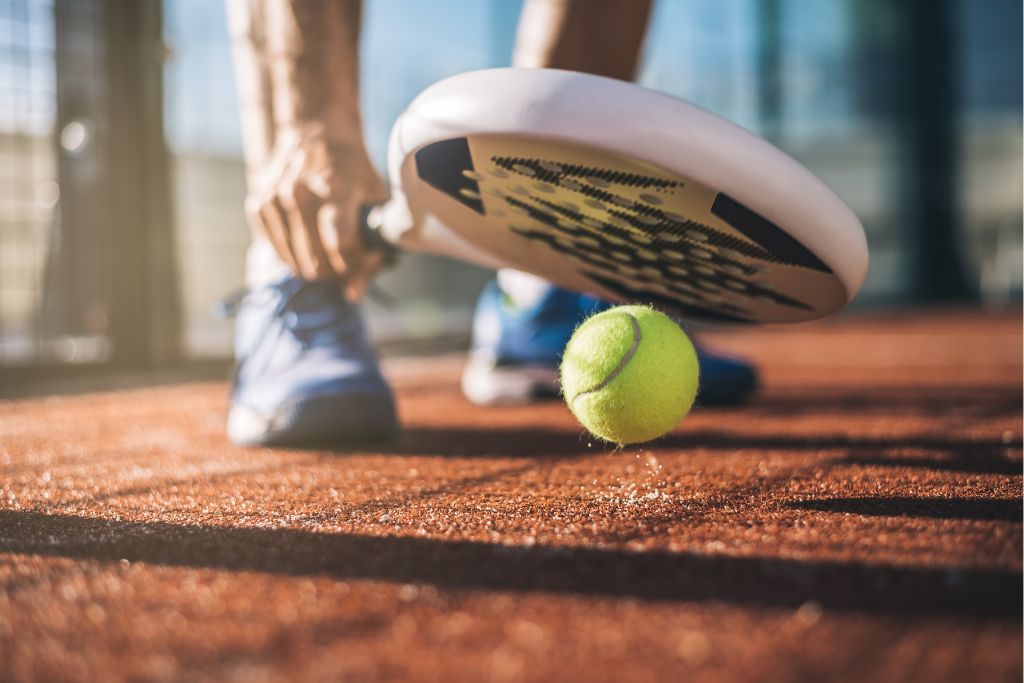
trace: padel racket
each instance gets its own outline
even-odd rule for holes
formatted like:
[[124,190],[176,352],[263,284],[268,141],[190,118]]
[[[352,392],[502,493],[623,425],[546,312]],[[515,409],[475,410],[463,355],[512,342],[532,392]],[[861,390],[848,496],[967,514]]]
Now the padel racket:
[[511,267],[537,274],[561,286],[616,301],[646,303],[688,320],[773,323],[806,321],[830,314],[848,305],[864,281],[868,253],[863,227],[848,206],[814,174],[766,141],[721,118],[683,101],[622,81],[561,70],[508,68],[465,73],[439,82],[421,93],[399,117],[390,136],[388,166],[393,199],[369,213],[365,233],[371,242],[450,256],[490,267]]

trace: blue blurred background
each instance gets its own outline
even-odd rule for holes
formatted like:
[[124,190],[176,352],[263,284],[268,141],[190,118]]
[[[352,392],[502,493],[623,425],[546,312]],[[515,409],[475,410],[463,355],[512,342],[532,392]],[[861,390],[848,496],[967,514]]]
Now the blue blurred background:
[[[244,191],[237,104],[223,4],[210,0],[0,0],[0,380],[11,381],[73,366],[146,367],[230,356],[230,324],[208,314],[218,299],[239,286],[248,234],[241,208]],[[1021,3],[1009,0],[656,0],[638,82],[699,104],[772,140],[820,175],[854,208],[868,231],[873,261],[856,308],[952,303],[1019,308],[1022,254]],[[521,0],[365,0],[362,48],[363,102],[366,135],[375,161],[383,168],[387,133],[404,105],[424,87],[456,72],[509,64]],[[379,280],[384,296],[370,303],[373,333],[384,345],[455,345],[465,340],[473,301],[488,273],[430,257],[410,256]]]

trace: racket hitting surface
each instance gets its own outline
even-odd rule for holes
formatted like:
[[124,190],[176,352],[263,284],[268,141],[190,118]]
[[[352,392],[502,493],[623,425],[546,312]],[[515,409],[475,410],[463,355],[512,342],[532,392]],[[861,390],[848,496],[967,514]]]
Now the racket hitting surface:
[[867,266],[867,247],[862,227],[850,209],[823,182],[779,150],[741,128],[685,102],[627,83],[573,72],[533,69],[497,69],[463,74],[433,85],[413,101],[395,124],[388,149],[393,200],[369,213],[364,232],[369,243],[443,254],[491,267],[512,267],[539,275],[561,286],[621,302],[644,303],[689,320],[729,322],[798,322],[826,316],[846,306],[862,284]]

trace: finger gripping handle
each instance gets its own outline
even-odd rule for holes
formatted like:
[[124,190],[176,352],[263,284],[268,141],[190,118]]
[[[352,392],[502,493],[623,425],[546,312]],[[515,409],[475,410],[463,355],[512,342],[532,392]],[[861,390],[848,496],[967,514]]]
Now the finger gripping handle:
[[380,227],[383,213],[379,209],[380,205],[368,204],[360,207],[359,220],[359,226],[360,238],[364,246],[368,249],[382,254],[385,265],[392,265],[397,258],[398,249],[384,238],[380,231]]

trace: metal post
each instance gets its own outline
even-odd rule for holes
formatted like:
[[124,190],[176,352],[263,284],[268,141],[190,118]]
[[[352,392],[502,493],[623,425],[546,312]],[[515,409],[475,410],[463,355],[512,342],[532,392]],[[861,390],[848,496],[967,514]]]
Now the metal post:
[[115,298],[111,323],[117,364],[140,368],[166,365],[180,358],[181,320],[171,214],[168,161],[163,128],[163,76],[162,3],[153,0],[145,2],[134,0],[105,0],[105,31],[108,38],[106,69],[110,121],[106,166],[108,172],[107,199],[111,217],[111,246],[115,255],[109,276]]
[[968,298],[972,294],[965,272],[959,221],[959,156],[957,147],[959,82],[954,0],[908,0],[899,5],[902,9],[901,25],[903,38],[902,105],[898,110],[898,126],[904,146],[906,195],[903,200],[909,217],[911,294],[918,301],[944,301]]

